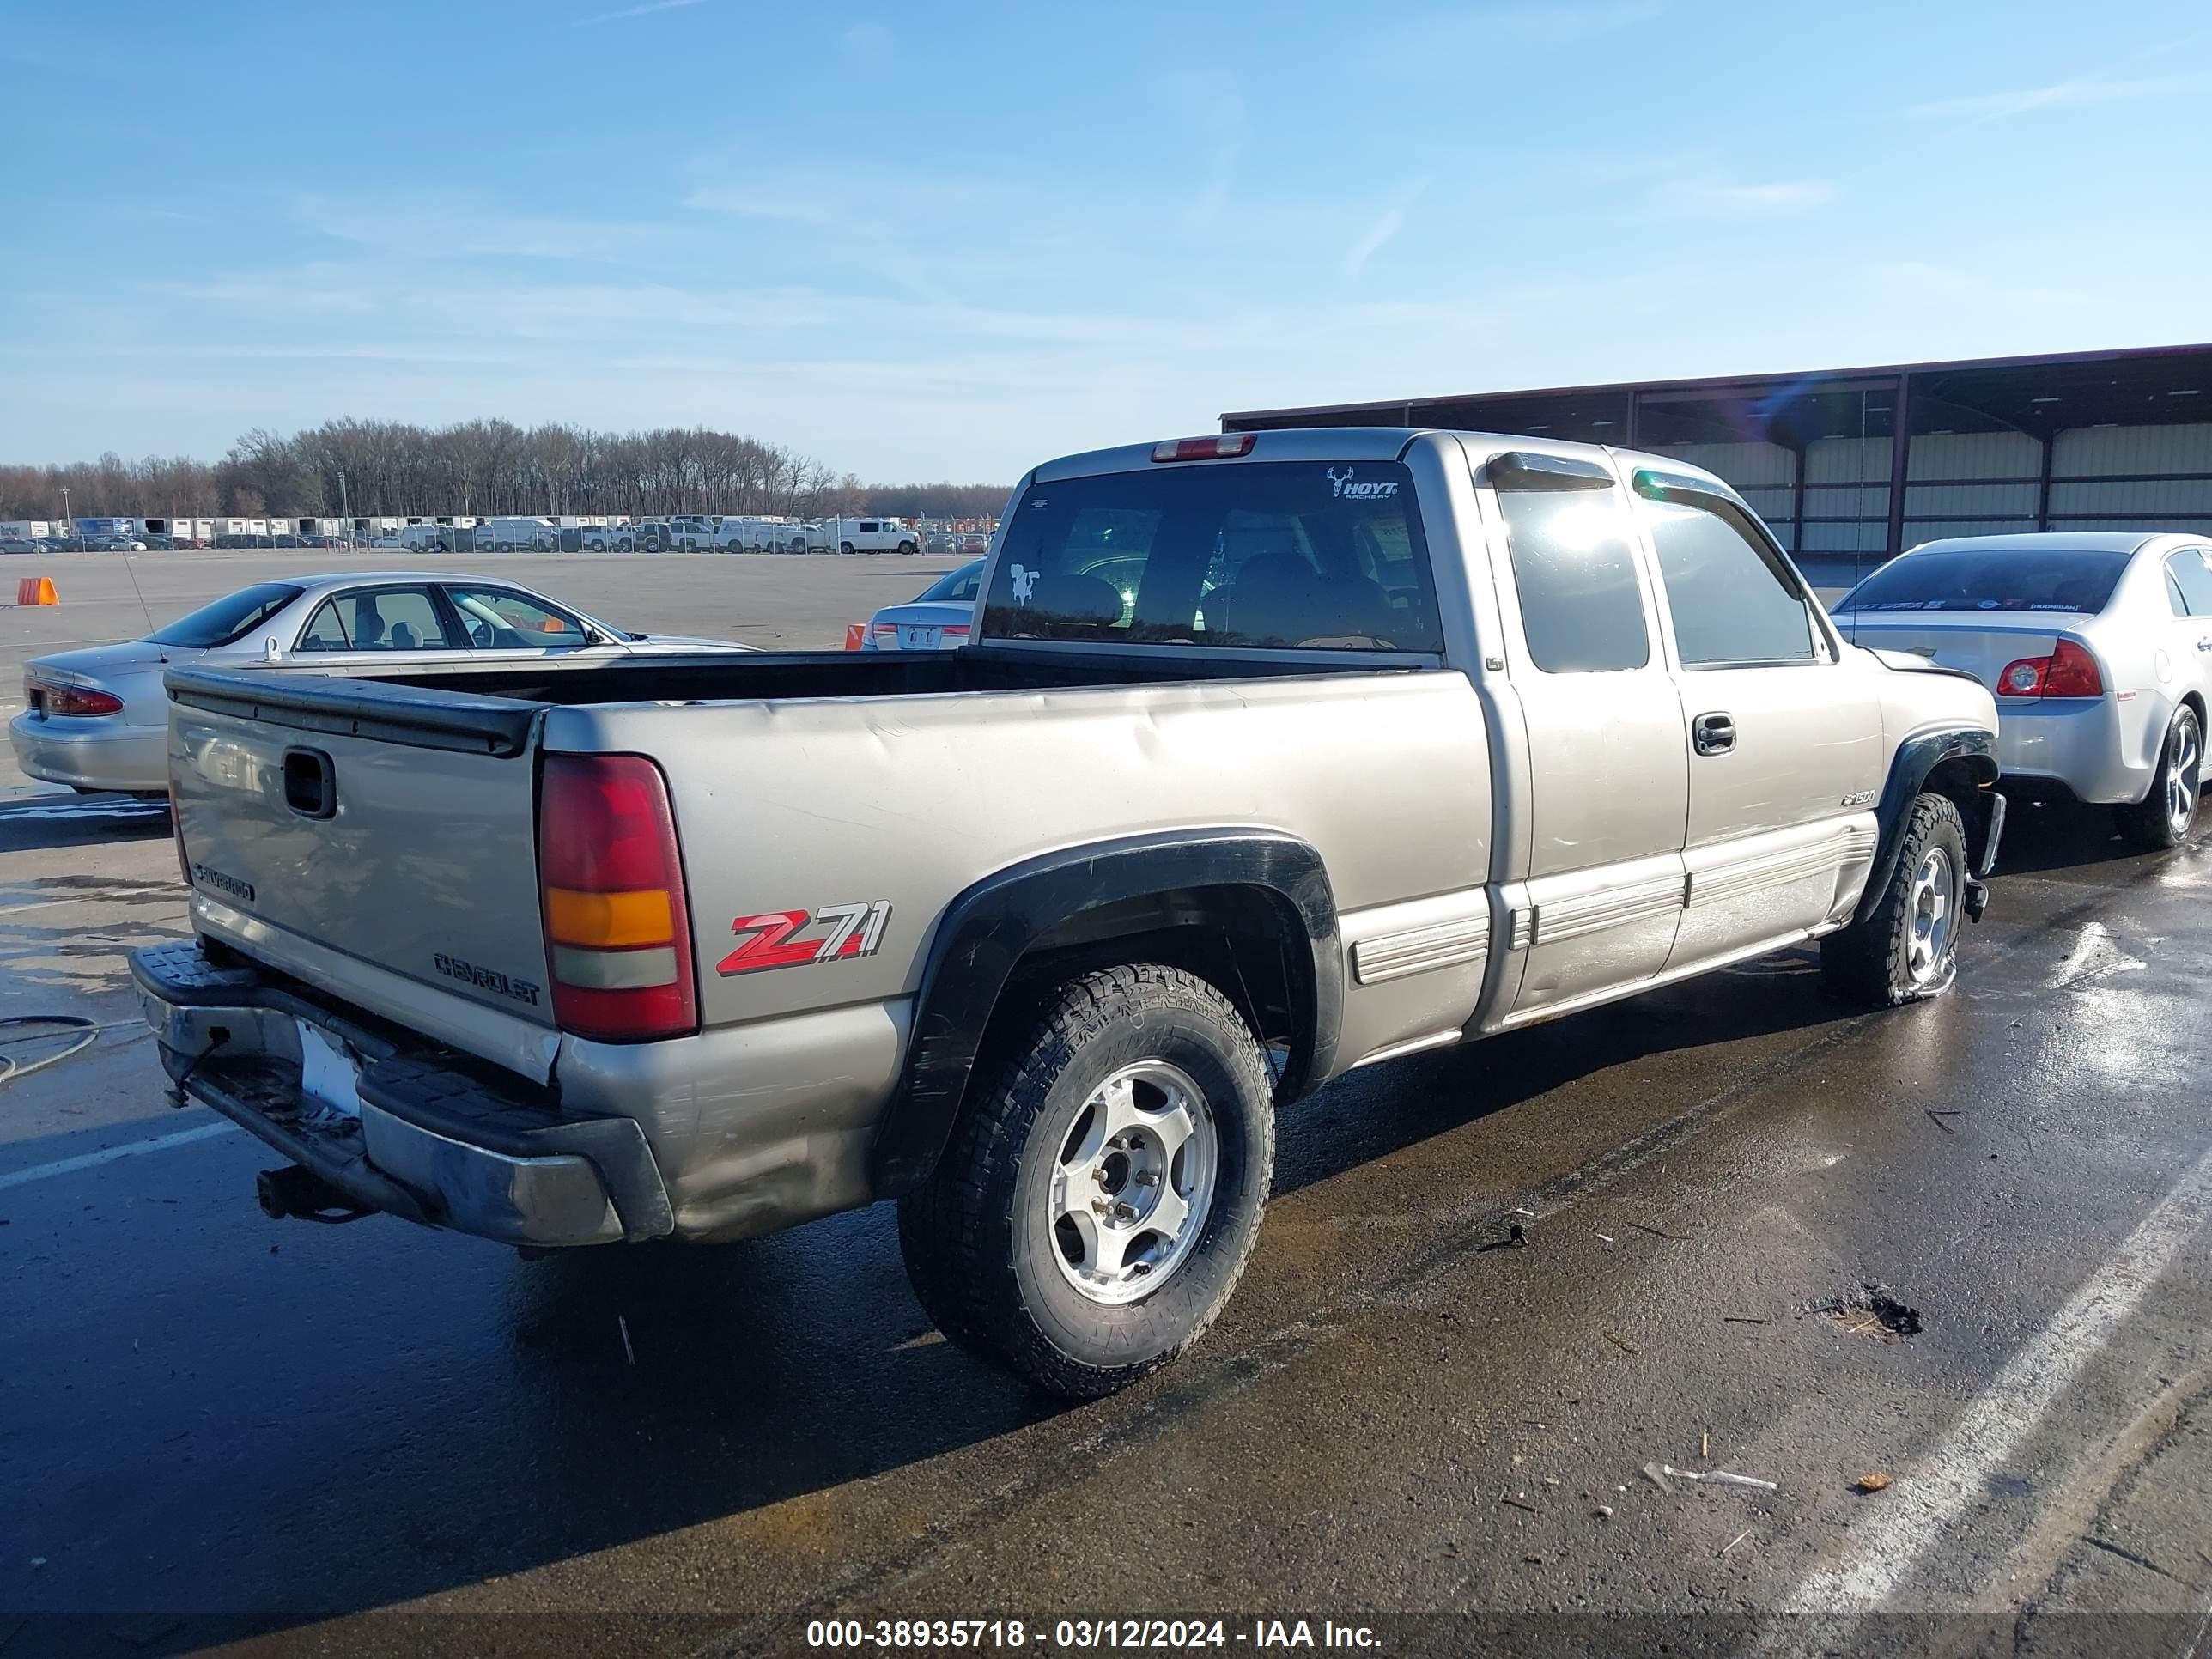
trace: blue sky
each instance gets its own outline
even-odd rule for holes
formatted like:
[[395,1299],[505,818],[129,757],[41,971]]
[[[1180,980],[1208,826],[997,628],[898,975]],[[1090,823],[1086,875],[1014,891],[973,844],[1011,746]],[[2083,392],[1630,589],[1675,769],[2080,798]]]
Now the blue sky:
[[12,231],[0,269],[0,460],[51,461],[100,452],[219,454],[240,430],[348,415],[439,422],[483,415],[614,427],[704,422],[782,442],[866,478],[1003,481],[1053,452],[1210,429],[1221,410],[1548,384],[2212,339],[2212,23],[2201,3],[1704,5],[1667,0],[1490,5],[797,6],[741,0],[335,0],[180,7],[167,0],[6,0],[0,16],[0,210]]

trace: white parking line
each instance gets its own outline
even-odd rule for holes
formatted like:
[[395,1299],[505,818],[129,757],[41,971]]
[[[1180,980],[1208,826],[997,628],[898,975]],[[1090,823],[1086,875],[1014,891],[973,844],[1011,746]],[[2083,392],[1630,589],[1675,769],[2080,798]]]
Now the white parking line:
[[0,1190],[114,1162],[121,1159],[155,1152],[235,1132],[239,1126],[228,1121],[221,1121],[190,1129],[76,1156],[21,1170],[0,1174]]
[[1988,1480],[2009,1460],[2052,1405],[2146,1295],[2212,1214],[2212,1152],[2191,1168],[2101,1267],[2075,1292],[2037,1340],[2018,1352],[1908,1479],[1899,1480],[1878,1509],[1869,1505],[1847,1533],[1844,1561],[1806,1577],[1784,1606],[1791,1613],[1837,1616],[1870,1613],[1881,1607],[1905,1581],[1919,1559],[1971,1504],[1986,1494]]
[[52,819],[94,819],[166,817],[169,810],[167,802],[123,799],[108,801],[67,801],[51,805],[13,804],[0,806],[0,823]]

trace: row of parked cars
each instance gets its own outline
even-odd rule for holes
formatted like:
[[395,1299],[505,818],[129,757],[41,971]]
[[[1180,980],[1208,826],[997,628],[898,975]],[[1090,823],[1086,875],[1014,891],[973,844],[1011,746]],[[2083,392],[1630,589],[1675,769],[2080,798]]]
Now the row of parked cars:
[[[395,550],[453,554],[478,551],[629,553],[696,552],[792,554],[918,553],[925,550],[924,532],[897,518],[853,518],[813,522],[702,514],[635,520],[619,524],[561,525],[544,518],[488,519],[468,526],[419,522],[369,544]],[[988,544],[984,536],[949,537],[941,533],[927,538],[930,552],[982,551]]]
[[0,555],[15,554],[27,555],[81,552],[135,552],[163,551],[209,544],[220,548],[304,549],[339,549],[353,544],[337,536],[289,534],[233,534],[216,538],[207,544],[160,533],[149,532],[134,536],[99,535],[0,538]]

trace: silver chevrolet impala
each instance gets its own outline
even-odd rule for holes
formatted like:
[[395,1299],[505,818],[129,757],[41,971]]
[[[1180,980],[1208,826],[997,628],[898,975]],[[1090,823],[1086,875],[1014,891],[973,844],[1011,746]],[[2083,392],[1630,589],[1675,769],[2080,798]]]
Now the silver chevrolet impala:
[[9,725],[18,766],[31,777],[91,791],[166,793],[168,706],[161,676],[172,665],[310,668],[337,672],[426,668],[465,657],[472,665],[557,658],[608,660],[705,649],[751,649],[732,642],[631,633],[510,583],[462,575],[411,571],[349,573],[261,582],[240,589],[139,640],[39,657],[26,666],[25,708]]

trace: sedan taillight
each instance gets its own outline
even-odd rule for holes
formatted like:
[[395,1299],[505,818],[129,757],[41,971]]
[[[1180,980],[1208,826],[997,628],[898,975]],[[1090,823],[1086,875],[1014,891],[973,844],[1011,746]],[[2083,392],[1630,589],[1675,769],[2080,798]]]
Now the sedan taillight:
[[47,716],[101,716],[121,713],[125,705],[120,698],[109,692],[79,686],[40,683],[37,696],[26,697],[33,706],[41,706]]
[[2064,698],[2098,698],[2105,694],[2098,664],[2087,650],[2072,640],[2060,638],[2050,657],[2018,659],[2008,664],[1998,678],[1996,690],[1999,695],[2015,697]]

